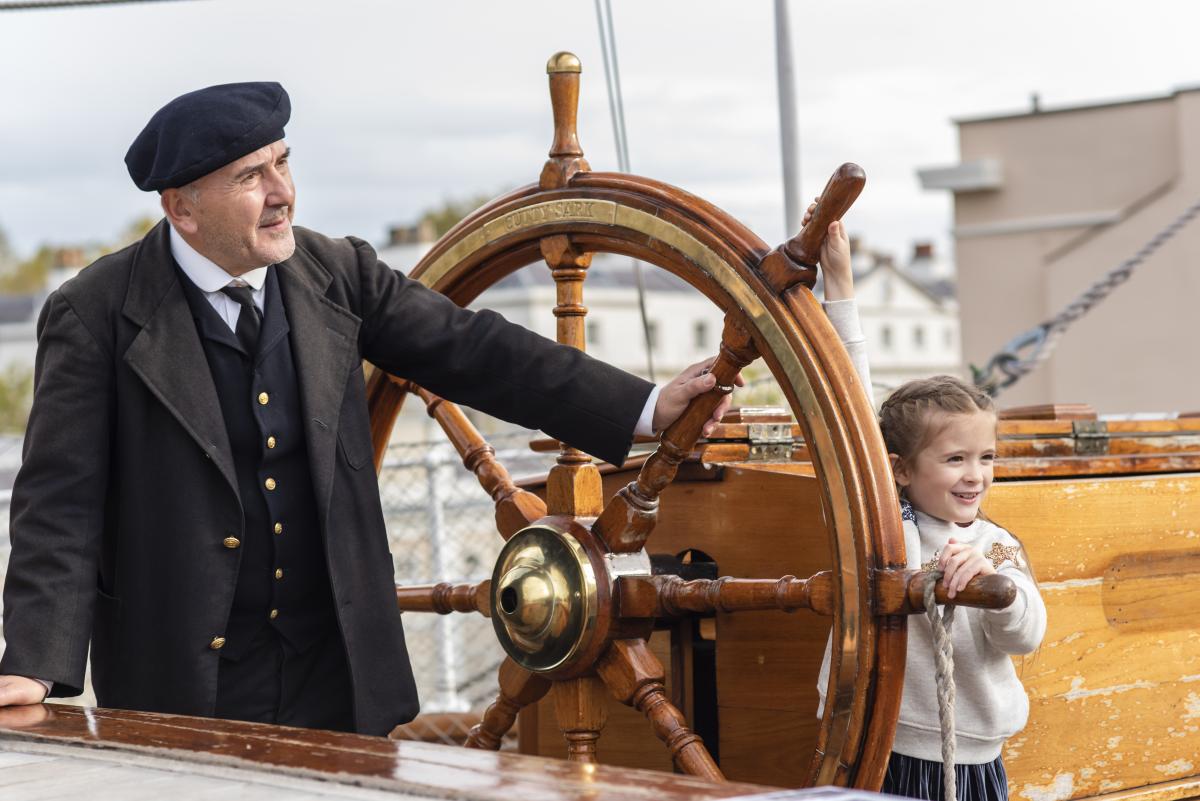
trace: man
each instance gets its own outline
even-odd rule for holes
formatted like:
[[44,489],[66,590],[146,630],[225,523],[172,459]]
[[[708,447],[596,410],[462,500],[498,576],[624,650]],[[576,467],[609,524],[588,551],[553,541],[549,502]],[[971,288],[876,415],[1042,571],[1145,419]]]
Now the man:
[[138,243],[101,259],[49,297],[40,319],[35,398],[12,502],[12,549],[4,596],[6,651],[0,663],[0,707],[81,693],[89,639],[96,697],[101,705],[383,734],[416,715],[418,704],[394,596],[392,566],[372,461],[362,359],[456,401],[556,436],[611,462],[622,462],[636,428],[660,430],[715,381],[698,364],[659,391],[647,383],[486,313],[468,312],[381,264],[368,244],[352,238],[334,240],[292,225],[295,196],[282,129],[291,115],[288,94],[276,83],[211,86],[176,98],[155,114],[125,156],[131,177],[141,190],[160,192],[165,218]]

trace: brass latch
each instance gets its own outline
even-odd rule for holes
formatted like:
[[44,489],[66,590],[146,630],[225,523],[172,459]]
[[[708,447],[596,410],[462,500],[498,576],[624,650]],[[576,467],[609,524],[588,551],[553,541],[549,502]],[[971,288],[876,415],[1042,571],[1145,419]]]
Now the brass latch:
[[791,461],[793,446],[792,427],[790,423],[748,423],[748,437],[750,445],[749,456],[749,461]]
[[1072,423],[1075,447],[1075,455],[1080,456],[1088,456],[1107,455],[1109,451],[1109,436],[1106,422],[1091,420],[1079,420]]

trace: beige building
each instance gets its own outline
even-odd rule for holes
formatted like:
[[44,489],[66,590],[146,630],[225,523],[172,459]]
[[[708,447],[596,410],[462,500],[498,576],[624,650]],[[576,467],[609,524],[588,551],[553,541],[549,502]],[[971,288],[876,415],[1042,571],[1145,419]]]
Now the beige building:
[[[1009,339],[1058,313],[1101,277],[1135,253],[1200,198],[1200,89],[1187,89],[1166,96],[1052,110],[958,120],[961,164],[918,171],[924,187],[954,192],[954,228],[963,356],[967,363],[981,366]],[[1129,281],[1068,330],[1048,362],[1001,394],[1002,406],[1049,402],[1086,402],[1109,414],[1200,409],[1200,219],[1187,226],[1146,260]]]

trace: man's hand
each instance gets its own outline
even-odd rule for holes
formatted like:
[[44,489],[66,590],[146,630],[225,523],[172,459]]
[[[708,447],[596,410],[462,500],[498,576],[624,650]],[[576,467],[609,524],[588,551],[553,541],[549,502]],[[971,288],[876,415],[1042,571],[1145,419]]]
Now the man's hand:
[[[653,418],[653,428],[656,433],[660,432],[678,419],[693,398],[715,388],[716,378],[708,371],[717,358],[712,357],[704,361],[688,367],[670,382],[662,387],[656,402]],[[705,436],[709,435],[731,405],[732,395],[727,393],[714,410],[712,416],[704,425],[701,433]],[[744,387],[744,380],[739,373],[735,378],[735,385]]]
[[47,693],[46,687],[38,681],[21,676],[7,675],[0,675],[0,707],[19,705],[37,704],[45,700]]

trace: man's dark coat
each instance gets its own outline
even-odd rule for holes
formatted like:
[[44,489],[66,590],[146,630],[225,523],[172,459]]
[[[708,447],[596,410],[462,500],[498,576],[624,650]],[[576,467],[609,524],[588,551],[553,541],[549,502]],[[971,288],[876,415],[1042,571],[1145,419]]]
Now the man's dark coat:
[[[79,694],[90,640],[96,699],[104,706],[211,716],[216,699],[219,652],[209,647],[230,616],[241,550],[222,547],[226,536],[244,537],[242,510],[228,436],[206,359],[169,250],[168,225],[163,221],[140,242],[98,261],[49,297],[41,316],[34,405],[26,435],[24,461],[12,494],[12,550],[4,594],[5,651],[0,672],[53,680],[55,696]],[[295,255],[276,268],[291,332],[316,502],[338,619],[348,654],[358,731],[379,734],[417,714],[418,706],[393,589],[393,572],[373,465],[362,359],[451,399],[565,440],[610,462],[622,460],[651,385],[483,312],[474,315],[381,264],[368,244],[352,239],[333,240],[297,227]]]

